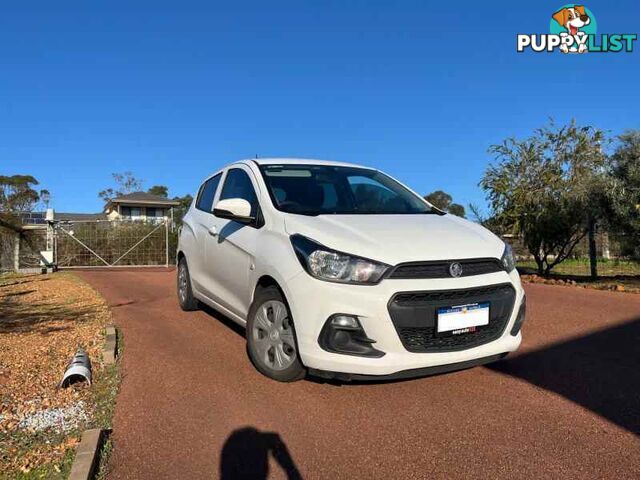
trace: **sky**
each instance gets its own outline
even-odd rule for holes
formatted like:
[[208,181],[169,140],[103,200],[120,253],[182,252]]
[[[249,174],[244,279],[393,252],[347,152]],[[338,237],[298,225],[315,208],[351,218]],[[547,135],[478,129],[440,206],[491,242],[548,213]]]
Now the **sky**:
[[[634,53],[567,55],[556,53],[516,53],[517,33],[549,33],[549,20],[563,2],[453,2],[353,0],[291,1],[69,1],[60,2],[3,2],[0,18],[0,175],[31,174],[53,195],[52,207],[63,212],[97,212],[103,208],[97,192],[111,185],[111,172],[131,171],[149,187],[156,184],[168,185],[172,196],[195,192],[203,178],[226,164],[244,158],[277,156],[331,159],[377,167],[425,194],[440,188],[450,193],[458,203],[486,205],[478,183],[492,158],[487,147],[511,136],[525,137],[552,118],[561,123],[572,119],[616,133],[640,126],[640,43],[636,42]],[[597,18],[598,33],[639,33],[640,1],[608,1],[585,3]]]

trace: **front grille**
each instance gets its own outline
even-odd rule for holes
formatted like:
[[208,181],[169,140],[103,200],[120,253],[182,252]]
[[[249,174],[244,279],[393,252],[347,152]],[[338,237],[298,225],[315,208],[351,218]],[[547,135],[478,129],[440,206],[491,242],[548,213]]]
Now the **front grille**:
[[451,278],[450,267],[452,263],[459,263],[462,268],[462,277],[492,273],[503,271],[504,268],[499,260],[494,258],[486,258],[482,259],[450,260],[442,261],[420,262],[412,262],[399,264],[392,270],[388,277],[392,279],[418,279],[441,278]]
[[[388,305],[390,316],[403,345],[408,351],[417,353],[455,351],[475,347],[497,339],[503,334],[514,307],[515,291],[511,283],[464,289],[417,292],[403,292],[395,294]],[[475,332],[458,335],[438,334],[436,325],[438,308],[475,303],[490,302],[489,325],[477,327]]]

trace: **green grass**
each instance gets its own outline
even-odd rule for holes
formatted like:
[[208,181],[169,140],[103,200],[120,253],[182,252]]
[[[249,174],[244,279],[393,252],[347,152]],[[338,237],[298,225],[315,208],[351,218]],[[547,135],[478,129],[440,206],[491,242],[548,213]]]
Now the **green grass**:
[[[100,428],[107,431],[103,441],[99,456],[99,464],[97,469],[96,478],[102,480],[106,478],[108,471],[108,464],[113,448],[113,443],[110,437],[113,416],[115,411],[116,399],[121,379],[118,360],[115,364],[105,367],[101,380],[93,384],[95,404],[95,411],[93,420],[94,428]],[[124,348],[123,340],[121,331],[117,329],[117,347],[118,359],[121,358]]]
[[[609,259],[599,258],[597,265],[599,276],[635,276],[640,275],[640,261],[616,259]],[[557,275],[582,276],[590,276],[590,265],[588,257],[579,259],[568,259],[555,266],[550,273]],[[538,268],[534,260],[518,262],[518,266],[533,269]]]
[[[0,479],[32,480],[33,479],[50,479],[54,480],[67,478],[69,474],[75,453],[73,449],[68,449],[61,460],[56,462],[42,465],[28,471],[17,470],[8,472],[0,472]],[[47,432],[40,432],[36,434],[23,432],[11,432],[11,443],[17,450],[17,457],[35,448],[39,445],[50,444],[58,444],[68,438],[80,436],[80,431],[74,431],[64,434],[59,434]],[[0,435],[0,444],[2,440],[2,435]]]
[[95,480],[105,480],[107,476],[108,472],[108,462],[113,450],[113,442],[109,436],[104,440],[99,456],[99,463],[95,477]]
[[34,469],[26,473],[18,472],[10,477],[0,476],[0,478],[9,478],[17,480],[33,480],[37,479],[56,480],[62,480],[68,478],[73,460],[75,451],[71,450],[66,451],[61,463],[58,464],[58,470],[51,464],[44,465]]
[[115,408],[115,398],[117,393],[120,380],[118,363],[105,367],[98,378],[92,385],[95,409],[91,424],[88,428],[98,428],[107,429],[111,428],[111,423]]

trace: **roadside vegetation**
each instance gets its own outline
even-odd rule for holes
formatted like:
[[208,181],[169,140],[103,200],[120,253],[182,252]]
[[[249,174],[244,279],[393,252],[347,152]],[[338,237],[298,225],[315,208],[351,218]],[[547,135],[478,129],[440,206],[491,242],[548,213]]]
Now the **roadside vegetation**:
[[[119,380],[117,366],[105,367],[102,362],[102,348],[104,344],[104,328],[112,319],[105,301],[92,288],[70,273],[57,273],[48,275],[0,275],[0,478],[67,478],[82,431],[87,428],[110,428]],[[86,349],[92,362],[93,384],[76,383],[67,388],[57,388],[67,364],[79,347]]]
[[532,135],[524,139],[510,138],[490,147],[489,152],[495,156],[495,161],[486,170],[480,184],[485,191],[491,207],[491,215],[479,219],[484,225],[496,232],[521,239],[539,275],[547,276],[564,266],[568,268],[575,257],[576,247],[586,240],[588,245],[589,275],[595,279],[600,274],[597,239],[599,233],[612,234],[621,239],[618,259],[626,260],[636,265],[640,257],[640,131],[629,131],[613,139],[606,132],[591,126],[582,126],[573,121],[566,125],[559,126],[553,123],[536,130]]

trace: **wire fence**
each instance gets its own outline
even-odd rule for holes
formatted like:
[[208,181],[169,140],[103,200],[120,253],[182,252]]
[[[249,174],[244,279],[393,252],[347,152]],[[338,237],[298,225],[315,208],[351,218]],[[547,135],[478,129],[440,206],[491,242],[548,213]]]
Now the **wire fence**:
[[63,222],[56,224],[55,243],[56,261],[59,268],[86,267],[127,266],[155,266],[172,264],[174,255],[169,251],[170,238],[175,234],[169,231],[169,222],[155,223],[120,221],[95,221],[91,222]]
[[[53,260],[54,264],[61,268],[148,266],[165,266],[174,264],[177,241],[177,232],[168,220],[161,222],[96,221],[56,222],[53,228],[42,225],[31,225],[23,229],[20,234],[4,229],[0,229],[0,272],[38,270]],[[47,251],[52,252],[53,258],[47,260],[45,256]]]
[[[601,232],[596,235],[596,253],[598,276],[602,277],[631,276],[640,276],[640,247],[630,236],[610,234],[605,232]],[[570,257],[557,265],[552,270],[552,274],[567,276],[591,276],[590,266],[588,240],[585,238],[577,244]],[[517,257],[519,267],[526,269],[537,270],[537,265],[532,256],[520,238],[515,236],[502,236],[504,240],[511,244]]]

